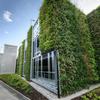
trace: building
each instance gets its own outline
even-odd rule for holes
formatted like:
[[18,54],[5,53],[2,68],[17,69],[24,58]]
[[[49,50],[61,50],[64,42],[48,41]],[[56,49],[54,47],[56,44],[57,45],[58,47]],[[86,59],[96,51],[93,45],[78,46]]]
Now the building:
[[31,71],[31,80],[36,83],[44,87],[57,94],[57,68],[58,64],[57,59],[57,51],[55,51],[53,50],[45,54],[42,54],[40,49],[39,46],[39,30],[40,32],[39,25],[39,20],[37,20],[34,27],[33,28],[32,43],[32,52],[33,50],[31,57],[32,57],[31,62],[32,60]]
[[4,53],[0,54],[0,74],[8,74],[15,73],[16,64],[17,50],[17,46],[16,46],[5,44],[4,47]]
[[58,97],[67,95],[75,92],[85,87],[90,83],[98,80],[98,76],[95,68],[95,64],[94,53],[91,40],[91,36],[89,30],[86,15],[85,15],[68,0],[45,0],[40,10],[40,14],[38,19],[33,26],[31,26],[29,30],[27,35],[27,39],[23,41],[21,46],[20,46],[18,59],[18,71],[17,73],[24,77],[28,80],[30,80],[35,83],[58,95]]

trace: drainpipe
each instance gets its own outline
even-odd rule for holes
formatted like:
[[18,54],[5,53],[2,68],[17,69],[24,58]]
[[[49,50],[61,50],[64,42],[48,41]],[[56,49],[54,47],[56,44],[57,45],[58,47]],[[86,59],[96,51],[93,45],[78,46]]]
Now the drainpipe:
[[59,56],[59,53],[57,49],[56,53],[57,51],[57,58],[56,56],[57,60],[57,94],[59,99],[60,97],[60,75],[59,68],[60,70],[59,66],[59,62],[58,60]]

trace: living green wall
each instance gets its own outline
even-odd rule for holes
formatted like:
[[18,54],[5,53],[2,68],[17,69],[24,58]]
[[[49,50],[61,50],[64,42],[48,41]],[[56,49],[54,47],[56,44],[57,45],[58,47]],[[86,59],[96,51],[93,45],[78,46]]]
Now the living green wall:
[[22,46],[21,44],[20,53],[20,58],[19,61],[20,59],[19,66],[19,75],[22,76]]
[[86,16],[80,11],[71,3],[70,4],[69,0],[44,0],[43,4],[40,10],[40,18],[39,16],[40,24],[40,33],[39,37],[40,41],[40,48],[42,52],[42,53],[46,53],[52,50],[57,50],[59,51],[59,55],[58,59],[60,63],[59,68],[60,66],[60,83],[61,95],[63,96],[74,92],[83,88],[87,86],[87,84],[96,80],[98,80],[98,77],[95,70],[95,66],[94,51],[90,38],[90,33],[88,28]]
[[100,79],[100,6],[95,10],[91,12],[91,13],[87,15],[89,26],[91,33],[91,38],[93,45],[93,46],[95,50],[95,56],[97,69],[99,77]]
[[16,67],[15,72],[17,75],[18,71],[18,58],[17,56],[16,63]]
[[23,70],[24,58],[24,49],[25,41],[24,39],[20,48],[20,52],[19,50],[20,54],[20,58],[19,61],[20,59],[19,64],[19,75],[22,76],[22,70],[23,72],[22,68]]
[[22,44],[19,48],[18,58],[17,61],[17,66],[16,73],[22,76],[23,67],[24,63],[24,50],[25,44],[25,40],[23,40]]
[[24,54],[25,44],[25,40],[23,40],[22,44],[21,57],[21,72],[20,70],[21,77],[23,75],[23,71],[24,61]]
[[20,57],[21,49],[21,45],[18,50],[18,55],[17,60],[16,73],[19,74],[19,70],[20,62]]
[[32,41],[32,27],[30,27],[30,28],[27,35],[27,43],[26,56],[26,61],[24,69],[25,78],[28,80],[30,80],[30,73],[31,59],[31,47],[32,43],[31,45]]

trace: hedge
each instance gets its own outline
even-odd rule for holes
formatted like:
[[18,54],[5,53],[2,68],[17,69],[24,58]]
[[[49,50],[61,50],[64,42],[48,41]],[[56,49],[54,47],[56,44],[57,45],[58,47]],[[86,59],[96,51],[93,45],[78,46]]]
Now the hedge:
[[97,69],[99,77],[100,77],[100,5],[96,10],[92,11],[89,15],[87,15],[89,25],[91,33],[91,37],[93,38],[91,38],[93,45],[93,46],[95,50],[95,56]]
[[86,16],[80,11],[71,3],[70,4],[69,0],[44,0],[43,4],[40,10],[40,14],[39,18],[40,22],[40,33],[39,37],[40,41],[40,48],[42,52],[42,53],[46,53],[52,50],[58,50],[59,52],[59,57],[58,59],[60,63],[60,84],[61,94],[62,96],[67,95],[85,87],[86,87],[89,82],[92,82],[98,80],[98,78],[97,74],[95,70],[95,64],[94,53],[94,49],[93,49],[90,37],[90,33],[88,28]]
[[32,26],[31,26],[28,32],[27,37],[27,42],[26,55],[26,61],[24,69],[25,78],[28,80],[30,80],[30,73],[31,59],[31,52],[32,38]]

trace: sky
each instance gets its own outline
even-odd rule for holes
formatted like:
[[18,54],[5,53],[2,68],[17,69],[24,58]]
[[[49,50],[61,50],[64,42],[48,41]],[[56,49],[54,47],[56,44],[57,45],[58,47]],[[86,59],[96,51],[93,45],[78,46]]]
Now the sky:
[[[24,40],[27,36],[27,31],[28,31],[31,24],[32,24],[32,20],[36,20],[37,19],[39,14],[39,10],[42,4],[42,0],[0,0],[0,52],[3,52],[3,48],[4,44],[8,44],[15,45],[19,46],[21,44],[22,40]],[[97,8],[100,4],[100,0],[72,0],[72,2],[76,4],[78,7],[79,8],[86,14],[90,13],[92,10]]]

